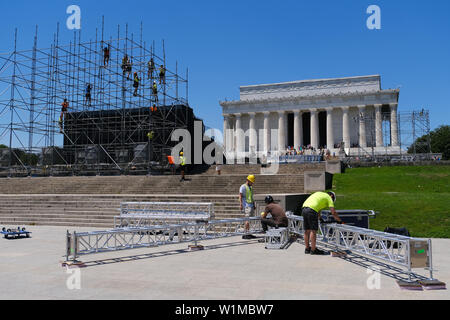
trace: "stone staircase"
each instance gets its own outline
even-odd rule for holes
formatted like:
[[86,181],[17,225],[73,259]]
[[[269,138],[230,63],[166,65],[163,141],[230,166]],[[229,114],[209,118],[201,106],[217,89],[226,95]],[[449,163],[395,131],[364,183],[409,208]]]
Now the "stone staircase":
[[300,164],[280,165],[278,175],[260,175],[260,165],[222,165],[222,175],[217,176],[214,165],[203,174],[187,176],[188,181],[180,182],[180,176],[95,176],[8,178],[0,178],[0,226],[45,225],[112,228],[113,224],[113,217],[119,213],[120,203],[126,201],[170,201],[211,202],[215,204],[215,218],[228,218],[243,217],[239,210],[238,192],[240,185],[244,184],[247,174],[255,174],[256,180],[254,187],[255,194],[291,194],[304,192],[304,170],[324,170],[325,164]]
[[[180,176],[118,176],[68,177],[26,178],[8,178],[0,179],[0,194],[7,194],[162,194],[237,194],[240,185],[245,183],[246,175],[224,175],[218,176],[195,175],[186,177],[188,181],[180,182]],[[256,182],[254,186],[255,193],[303,193],[304,179],[303,174],[280,174],[278,175],[256,175]]]
[[0,226],[42,225],[88,227],[112,228],[114,220],[113,217],[119,214],[120,203],[127,201],[202,202],[213,202],[215,205],[215,219],[241,217],[238,198],[236,195],[197,195],[193,196],[173,195],[144,195],[140,196],[130,195],[25,195],[0,195],[0,200],[2,204],[0,207]]

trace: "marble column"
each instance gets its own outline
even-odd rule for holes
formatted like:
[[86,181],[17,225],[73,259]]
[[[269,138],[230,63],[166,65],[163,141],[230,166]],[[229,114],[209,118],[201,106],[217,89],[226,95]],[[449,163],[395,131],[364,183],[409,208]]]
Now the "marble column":
[[230,143],[228,135],[229,131],[229,119],[228,115],[224,115],[223,130],[223,143],[224,151],[226,151],[230,150]]
[[250,112],[249,114],[250,118],[249,123],[249,152],[250,154],[254,154],[256,153],[256,149],[257,139],[255,125],[255,114],[254,112]]
[[375,111],[375,131],[376,143],[376,147],[382,147],[383,145],[383,141],[382,122],[382,113],[381,108],[382,110],[382,105],[380,104],[376,104],[374,105]]
[[278,121],[278,151],[283,152],[286,150],[286,137],[285,118],[285,111],[278,111],[278,116],[279,114]]
[[398,138],[398,131],[397,112],[397,105],[396,103],[392,103],[391,105],[390,103],[391,117],[391,146],[395,147],[399,145]]
[[349,107],[344,107],[342,108],[343,114],[343,141],[345,145],[345,148],[349,148],[351,147],[350,140],[350,126],[349,111]]
[[366,134],[365,117],[365,112],[366,106],[362,105],[360,105],[358,106],[359,116],[359,146],[362,148],[366,148],[367,146]]
[[302,115],[300,111],[301,110],[295,110],[293,111],[294,115],[294,146],[296,149],[303,145],[303,141],[302,137],[303,133],[302,122]]
[[329,150],[334,149],[334,140],[333,121],[333,110],[334,109],[331,108],[327,109],[327,116],[326,120],[327,126],[327,149]]
[[310,124],[311,130],[311,146],[316,149],[318,148],[319,142],[319,128],[318,113],[316,109],[312,109],[310,110],[311,116],[310,120],[311,122],[311,126]]
[[270,128],[269,119],[270,113],[268,112],[264,112],[264,151],[266,154],[270,151],[271,147],[270,142],[271,144]]
[[235,150],[239,155],[240,156],[242,156],[243,151],[244,153],[243,146],[243,132],[242,125],[241,114],[235,114],[236,121],[235,134],[236,139]]

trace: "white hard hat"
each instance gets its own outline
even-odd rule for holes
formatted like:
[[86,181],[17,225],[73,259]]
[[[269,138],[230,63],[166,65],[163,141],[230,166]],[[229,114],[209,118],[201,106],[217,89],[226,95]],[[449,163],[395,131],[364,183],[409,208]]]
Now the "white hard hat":
[[328,191],[328,193],[332,198],[333,202],[336,202],[336,194],[332,191]]

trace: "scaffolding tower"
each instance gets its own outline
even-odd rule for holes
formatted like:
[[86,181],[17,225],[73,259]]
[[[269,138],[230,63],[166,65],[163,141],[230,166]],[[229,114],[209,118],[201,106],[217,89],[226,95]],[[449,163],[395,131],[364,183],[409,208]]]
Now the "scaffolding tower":
[[53,38],[53,43],[47,48],[38,48],[38,29],[37,25],[32,50],[18,51],[17,46],[18,33],[16,28],[14,39],[14,50],[7,54],[0,54],[0,171],[7,172],[9,176],[39,170],[45,174],[63,170],[73,174],[76,170],[90,170],[99,173],[103,169],[124,171],[142,164],[150,171],[152,166],[160,166],[167,162],[166,155],[170,154],[171,133],[176,129],[187,129],[194,118],[188,102],[188,68],[184,77],[179,75],[177,61],[174,72],[167,68],[164,40],[160,55],[156,55],[156,46],[154,40],[150,45],[143,40],[143,28],[141,22],[139,38],[129,32],[127,24],[124,30],[118,24],[116,36],[105,37],[104,18],[100,32],[96,29],[95,38],[82,42],[81,31],[75,31],[69,44],[60,44],[59,23]]
[[[422,109],[413,111],[402,111],[397,113],[398,140],[400,153],[392,154],[389,150],[392,145],[391,134],[391,113],[386,111],[381,113],[381,127],[376,127],[376,117],[374,113],[367,113],[364,115],[359,114],[358,116],[352,118],[356,125],[361,121],[364,121],[366,130],[366,147],[363,147],[356,143],[351,147],[356,148],[357,152],[350,155],[361,160],[372,161],[412,160],[428,160],[432,159],[430,135],[430,127],[429,110]],[[382,147],[376,147],[376,136],[381,133],[382,139]],[[419,141],[420,136],[425,138]],[[358,129],[358,139],[360,134]]]

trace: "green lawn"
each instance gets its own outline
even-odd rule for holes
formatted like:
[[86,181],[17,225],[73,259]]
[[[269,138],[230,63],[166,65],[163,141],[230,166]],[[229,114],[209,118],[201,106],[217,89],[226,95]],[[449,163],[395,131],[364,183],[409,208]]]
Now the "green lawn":
[[450,166],[400,166],[396,167],[380,167],[347,169],[345,174],[336,174],[333,178],[333,190],[337,193],[336,209],[372,209],[379,212],[378,216],[370,221],[370,228],[383,231],[385,227],[407,227],[413,237],[450,238]]

